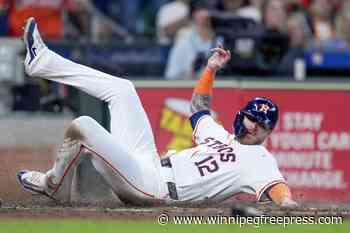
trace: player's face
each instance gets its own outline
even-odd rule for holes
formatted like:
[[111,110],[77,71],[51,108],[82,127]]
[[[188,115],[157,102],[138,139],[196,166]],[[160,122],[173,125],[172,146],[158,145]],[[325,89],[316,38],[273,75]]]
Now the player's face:
[[271,132],[271,130],[267,127],[261,124],[260,124],[253,120],[248,118],[246,115],[243,120],[243,123],[247,130],[247,134],[243,136],[245,137],[240,138],[240,143],[248,145],[259,145],[263,143],[267,137]]

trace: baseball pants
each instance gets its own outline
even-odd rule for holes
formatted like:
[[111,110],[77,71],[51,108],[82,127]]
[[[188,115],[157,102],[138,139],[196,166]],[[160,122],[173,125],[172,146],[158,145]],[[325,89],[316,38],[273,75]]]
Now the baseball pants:
[[83,155],[82,150],[90,150],[92,164],[104,178],[118,196],[133,203],[155,202],[164,200],[168,193],[166,185],[160,173],[160,159],[155,144],[151,126],[132,82],[93,69],[73,62],[46,48],[30,65],[25,66],[27,74],[33,77],[39,77],[75,87],[99,99],[108,103],[111,121],[111,134],[107,131],[92,118],[84,116],[73,120],[67,132],[63,143],[58,152],[54,167],[46,173],[48,178],[48,192],[55,198],[70,202],[74,172]]

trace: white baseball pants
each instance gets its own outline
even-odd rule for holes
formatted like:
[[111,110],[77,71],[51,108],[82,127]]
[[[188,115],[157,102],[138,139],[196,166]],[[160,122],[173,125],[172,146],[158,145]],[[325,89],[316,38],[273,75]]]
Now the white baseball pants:
[[39,77],[75,87],[99,99],[107,102],[110,111],[111,125],[111,134],[90,117],[80,117],[73,121],[69,129],[64,142],[59,151],[53,168],[47,172],[48,182],[48,191],[53,197],[66,201],[70,201],[71,187],[74,171],[79,163],[82,150],[87,149],[92,153],[92,162],[97,171],[101,174],[119,197],[135,203],[154,202],[162,202],[169,193],[160,173],[160,159],[155,145],[154,138],[150,124],[133,84],[127,80],[112,76],[76,63],[64,58],[50,50],[46,48],[30,65],[25,66],[27,74],[34,77]]

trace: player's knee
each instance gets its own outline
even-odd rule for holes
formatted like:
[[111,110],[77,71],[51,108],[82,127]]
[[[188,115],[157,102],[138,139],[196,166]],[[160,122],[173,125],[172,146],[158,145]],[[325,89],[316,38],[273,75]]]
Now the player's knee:
[[122,80],[122,82],[121,83],[119,79],[115,86],[116,90],[118,96],[123,95],[127,96],[134,95],[136,93],[135,86],[130,80]]
[[95,124],[96,124],[96,121],[92,118],[88,116],[82,116],[73,120],[67,130],[65,136],[70,138],[80,140],[84,138],[85,136],[84,130],[87,126],[88,128],[90,127]]
[[135,86],[134,86],[133,82],[132,82],[129,80],[122,80],[124,81],[123,84],[123,90],[128,90],[126,91],[135,90]]

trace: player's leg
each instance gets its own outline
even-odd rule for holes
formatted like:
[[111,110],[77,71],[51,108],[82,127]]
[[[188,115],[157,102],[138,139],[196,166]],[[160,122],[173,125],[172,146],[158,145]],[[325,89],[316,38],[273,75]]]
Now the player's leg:
[[[160,162],[158,158],[153,161],[145,161],[142,159],[137,159],[115,143],[113,136],[109,133],[93,119],[89,117],[80,117],[74,120],[66,132],[64,142],[59,151],[53,168],[46,173],[39,176],[36,174],[38,182],[30,186],[34,192],[35,188],[39,189],[40,193],[44,193],[56,199],[66,201],[70,201],[71,196],[71,187],[74,171],[83,155],[82,150],[86,149],[90,151],[92,155],[92,161],[97,170],[105,179],[120,198],[136,203],[144,203],[148,201],[153,202],[163,197],[166,192],[165,184],[160,177],[159,170]],[[23,187],[29,189],[27,184],[36,182],[28,176],[33,175],[30,171],[26,177],[18,176]]]
[[[64,140],[57,153],[55,161],[53,168],[46,173],[35,171],[31,171],[23,170],[18,172],[17,176],[18,180],[24,189],[33,193],[38,193],[63,202],[71,202],[71,193],[72,183],[76,168],[80,161],[83,149],[79,140],[71,138],[67,130]],[[48,173],[51,176],[47,176]],[[55,189],[59,186],[59,188]]]
[[111,118],[111,132],[118,143],[127,151],[131,154],[147,155],[157,156],[157,153],[154,141],[154,137],[146,114],[134,87],[130,81],[112,76],[82,65],[73,62],[60,56],[47,48],[42,41],[35,22],[33,19],[27,22],[24,38],[27,48],[27,54],[25,62],[25,70],[30,76],[43,78],[76,87],[81,90],[104,101],[108,102]]

